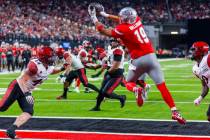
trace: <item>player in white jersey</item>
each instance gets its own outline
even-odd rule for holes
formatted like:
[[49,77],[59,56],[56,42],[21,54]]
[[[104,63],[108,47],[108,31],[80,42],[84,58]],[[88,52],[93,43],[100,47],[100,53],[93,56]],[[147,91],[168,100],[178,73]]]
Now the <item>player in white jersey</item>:
[[73,54],[69,51],[65,51],[67,52],[64,52],[64,54],[62,54],[58,52],[55,53],[60,54],[64,56],[64,60],[67,61],[71,61],[71,69],[69,73],[67,74],[66,79],[64,83],[64,89],[62,95],[58,96],[57,98],[58,100],[62,99],[66,99],[67,98],[67,94],[69,86],[71,85],[74,79],[79,78],[82,83],[85,86],[83,87],[87,87],[97,92],[99,92],[99,89],[95,86],[94,85],[89,83],[86,75],[86,71],[85,68],[80,59]]
[[120,48],[118,47],[119,45],[117,40],[112,40],[112,48],[111,52],[108,56],[108,63],[107,71],[104,76],[104,79],[101,86],[99,94],[97,98],[96,104],[95,107],[92,108],[91,111],[100,111],[100,107],[101,103],[105,97],[107,98],[119,100],[121,104],[121,108],[124,107],[126,99],[126,96],[124,95],[119,95],[113,92],[121,82],[123,78],[124,66],[124,51]]
[[[190,49],[190,56],[192,60],[196,61],[196,63],[193,67],[193,72],[196,76],[196,77],[200,79],[202,84],[202,88],[200,96],[194,100],[194,104],[197,106],[200,105],[201,101],[205,98],[208,93],[210,85],[210,54],[208,53],[209,49],[209,45],[206,42],[200,41],[193,43],[192,47]],[[208,121],[210,121],[210,104],[207,113],[207,117]]]
[[1,100],[0,103],[0,110],[1,112],[5,111],[16,101],[18,102],[19,106],[23,112],[20,116],[19,115],[13,124],[13,125],[8,128],[6,132],[8,136],[8,137],[13,138],[17,137],[16,136],[15,130],[21,126],[29,120],[32,116],[34,112],[33,108],[34,106],[34,99],[32,95],[32,91],[39,85],[43,83],[47,79],[50,74],[55,74],[65,70],[66,66],[64,67],[58,68],[54,68],[52,65],[54,61],[55,55],[54,56],[54,51],[52,48],[45,46],[47,47],[43,47],[38,50],[38,57],[39,58],[30,60],[26,70],[22,72],[22,74],[16,79],[11,82],[5,94]]

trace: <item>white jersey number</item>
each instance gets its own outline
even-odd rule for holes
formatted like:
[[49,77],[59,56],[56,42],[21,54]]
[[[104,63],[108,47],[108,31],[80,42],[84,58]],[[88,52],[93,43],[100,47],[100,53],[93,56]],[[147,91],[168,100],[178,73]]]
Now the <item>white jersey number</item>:
[[137,30],[136,29],[134,33],[140,42],[141,43],[149,43],[149,40],[142,26],[138,29]]

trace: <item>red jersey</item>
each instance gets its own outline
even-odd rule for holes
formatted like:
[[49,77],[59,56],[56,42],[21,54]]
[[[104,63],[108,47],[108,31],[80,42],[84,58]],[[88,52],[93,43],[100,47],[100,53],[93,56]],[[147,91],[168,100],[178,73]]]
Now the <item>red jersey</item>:
[[145,55],[150,53],[154,53],[154,49],[153,49],[151,41],[150,41],[145,32],[140,17],[137,17],[135,23],[131,24],[122,23],[115,27],[116,28],[112,30],[112,37],[116,38],[120,38],[125,46],[128,50],[132,59],[136,59],[137,58]]

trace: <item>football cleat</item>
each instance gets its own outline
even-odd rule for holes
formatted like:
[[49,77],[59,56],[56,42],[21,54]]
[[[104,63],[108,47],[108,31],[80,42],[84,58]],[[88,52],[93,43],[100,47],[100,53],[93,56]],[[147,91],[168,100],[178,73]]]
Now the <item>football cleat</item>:
[[142,92],[142,97],[145,102],[148,98],[148,94],[150,90],[151,86],[148,84],[147,83],[144,89],[144,92]]
[[15,132],[15,128],[14,130],[11,126],[8,130],[7,128],[6,134],[9,138],[14,139],[18,138],[17,137]]
[[90,109],[90,111],[101,111],[100,108],[96,107],[92,107],[94,108]]
[[80,93],[79,87],[75,87],[74,92],[79,93]]
[[144,90],[143,89],[139,87],[138,89],[138,87],[134,87],[134,91],[136,98],[137,105],[140,107],[143,105],[144,101],[142,97],[142,94],[144,94]]
[[85,91],[83,92],[87,93],[91,93],[92,91],[87,87],[85,87]]
[[126,95],[121,95],[122,98],[120,99],[121,107],[122,109],[124,107],[126,100]]
[[186,121],[177,110],[173,110],[175,111],[172,111],[172,118],[173,120],[177,120],[178,122],[178,123],[182,124],[186,124]]
[[65,97],[61,95],[62,96],[59,96],[55,99],[60,100],[64,100],[68,98],[66,97]]

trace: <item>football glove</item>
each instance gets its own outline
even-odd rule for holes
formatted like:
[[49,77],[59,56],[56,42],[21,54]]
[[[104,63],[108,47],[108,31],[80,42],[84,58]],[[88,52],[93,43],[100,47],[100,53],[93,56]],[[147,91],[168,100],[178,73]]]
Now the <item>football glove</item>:
[[88,12],[90,16],[92,21],[93,21],[94,25],[97,21],[98,23],[98,20],[96,16],[96,10],[94,6],[93,5],[89,5],[88,8]]
[[200,96],[194,100],[194,103],[196,106],[200,105],[200,104],[203,99],[203,98],[204,97]]

